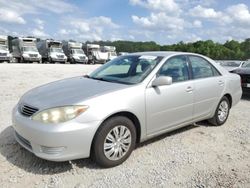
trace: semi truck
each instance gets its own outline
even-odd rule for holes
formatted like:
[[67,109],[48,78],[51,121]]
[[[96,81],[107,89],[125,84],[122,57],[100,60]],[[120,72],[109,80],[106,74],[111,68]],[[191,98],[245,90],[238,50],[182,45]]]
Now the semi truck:
[[102,49],[103,52],[107,52],[108,54],[108,61],[111,60],[112,60],[117,57],[116,51],[116,47],[114,46],[103,46]]
[[80,63],[84,63],[84,64],[88,62],[88,59],[84,52],[82,48],[82,43],[74,42],[72,42],[64,41],[62,47],[64,52],[68,59],[68,60],[71,64]]
[[36,62],[41,63],[41,56],[38,51],[36,45],[36,38],[27,38],[19,37],[12,40],[12,55],[19,63],[30,62]]
[[101,63],[102,64],[106,63],[108,60],[108,52],[102,52],[100,46],[101,45],[95,44],[88,44],[85,46],[85,50],[88,58],[88,63],[91,64]]
[[5,36],[0,35],[0,62],[6,62],[10,63],[12,56],[9,50],[8,38],[9,37]]
[[61,63],[66,63],[67,61],[67,57],[64,53],[62,47],[62,43],[63,42],[50,39],[45,39],[47,40],[42,40],[37,43],[37,47],[39,52],[42,56],[42,59],[43,63],[49,62],[50,63],[60,62]]

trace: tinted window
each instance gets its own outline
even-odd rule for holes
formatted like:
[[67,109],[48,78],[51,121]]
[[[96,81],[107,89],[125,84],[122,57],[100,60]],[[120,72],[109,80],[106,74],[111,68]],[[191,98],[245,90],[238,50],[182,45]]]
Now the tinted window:
[[185,56],[176,56],[178,57],[174,57],[166,61],[166,62],[161,68],[158,73],[158,76],[168,76],[172,77],[173,81],[174,82],[178,82],[188,80],[189,78],[188,68],[186,58]]
[[190,56],[189,58],[192,66],[193,78],[195,79],[211,77],[215,76],[219,76],[220,74],[209,62],[204,59],[200,57],[194,56]]

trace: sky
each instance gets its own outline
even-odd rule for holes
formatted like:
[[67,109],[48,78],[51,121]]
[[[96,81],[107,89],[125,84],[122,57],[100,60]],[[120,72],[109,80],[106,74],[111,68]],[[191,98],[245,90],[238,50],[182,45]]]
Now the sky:
[[71,39],[81,42],[99,40],[109,40],[154,41],[160,44],[173,44],[181,41],[188,42],[194,42],[200,40],[213,40],[217,42],[223,43],[228,40],[235,40],[242,41],[250,36],[250,0],[147,0],[0,0],[0,35],[25,36],[33,36],[44,39],[51,38],[58,40],[67,40]]

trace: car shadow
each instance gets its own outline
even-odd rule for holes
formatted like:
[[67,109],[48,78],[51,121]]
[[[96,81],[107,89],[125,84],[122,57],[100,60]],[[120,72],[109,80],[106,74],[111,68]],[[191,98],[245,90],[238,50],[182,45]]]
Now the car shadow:
[[165,133],[150,139],[138,144],[137,144],[136,148],[140,148],[153,143],[163,140],[164,138],[176,135],[189,130],[199,127],[200,126],[196,124],[192,124],[187,126],[186,126],[182,128],[177,129],[173,131]]
[[26,171],[27,172],[35,174],[41,174],[43,175],[48,174],[50,175],[55,174],[59,174],[68,171],[74,170],[74,166],[79,166],[88,168],[93,169],[99,169],[99,167],[89,159],[82,159],[64,162],[58,162],[48,161],[37,157],[33,154],[22,147],[17,143],[14,137],[14,132],[13,128],[10,126],[6,128],[0,133],[0,154],[10,163],[17,167]]

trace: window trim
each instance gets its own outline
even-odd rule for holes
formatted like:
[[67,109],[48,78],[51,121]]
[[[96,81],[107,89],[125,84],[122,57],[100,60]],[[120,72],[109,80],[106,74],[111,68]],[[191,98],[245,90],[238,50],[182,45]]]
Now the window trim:
[[[204,79],[216,77],[222,76],[221,72],[215,67],[212,63],[201,56],[197,55],[193,55],[194,54],[190,55],[187,55],[188,62],[190,67],[189,66],[191,74],[191,79],[193,80]],[[212,68],[213,76],[200,78],[194,78],[192,63],[190,59],[190,57],[197,57],[202,59],[210,65],[213,69]],[[215,75],[214,69],[215,70],[216,70],[218,74],[219,75]]]
[[176,84],[186,82],[192,80],[192,72],[190,68],[189,59],[186,54],[179,54],[181,55],[176,55],[172,56],[165,61],[158,70],[155,75],[157,79],[158,76],[159,78],[159,73],[161,69],[166,63],[173,58],[179,57],[183,57],[185,58],[188,71],[188,79],[183,81],[176,82],[172,82],[172,84]]

